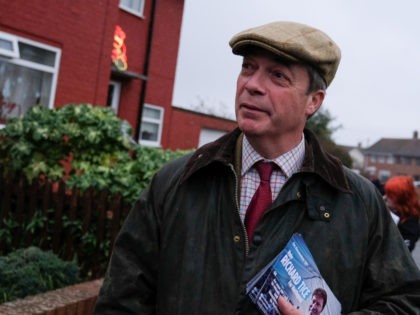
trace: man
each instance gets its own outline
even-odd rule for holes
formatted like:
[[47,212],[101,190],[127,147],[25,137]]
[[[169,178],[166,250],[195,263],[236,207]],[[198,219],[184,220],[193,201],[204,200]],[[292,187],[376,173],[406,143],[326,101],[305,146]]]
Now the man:
[[311,315],[320,315],[324,308],[327,302],[327,294],[325,290],[321,288],[317,288],[312,294],[311,300],[311,304],[309,305],[308,314]]
[[[95,314],[195,314],[200,315],[259,314],[244,292],[247,282],[280,252],[295,231],[302,234],[324,278],[342,305],[342,313],[362,314],[419,314],[420,298],[420,272],[404,245],[380,195],[371,183],[342,166],[340,162],[322,149],[314,135],[304,128],[306,120],[318,110],[325,98],[325,90],[335,75],[340,59],[340,49],[326,34],[309,26],[290,22],[276,22],[243,31],[229,41],[234,54],[243,56],[242,68],[238,77],[235,109],[239,128],[191,154],[168,164],[157,173],[126,219],[116,242],[106,277],[97,302]],[[292,305],[280,299],[279,306],[282,314],[301,314]],[[261,203],[267,203],[267,196],[271,204],[261,214]],[[252,200],[254,193],[260,197]]]

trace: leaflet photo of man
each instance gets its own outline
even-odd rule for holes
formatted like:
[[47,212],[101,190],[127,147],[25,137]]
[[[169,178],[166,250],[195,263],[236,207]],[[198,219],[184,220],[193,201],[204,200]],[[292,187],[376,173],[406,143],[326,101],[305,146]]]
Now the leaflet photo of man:
[[310,315],[317,315],[321,314],[327,302],[327,294],[325,290],[321,288],[317,288],[312,294],[311,303],[309,306],[308,313]]

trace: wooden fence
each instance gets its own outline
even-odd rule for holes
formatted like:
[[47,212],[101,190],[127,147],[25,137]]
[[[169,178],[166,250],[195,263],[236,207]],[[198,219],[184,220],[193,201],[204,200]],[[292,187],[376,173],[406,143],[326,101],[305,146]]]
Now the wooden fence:
[[108,190],[96,191],[89,189],[83,193],[77,189],[67,189],[64,182],[55,182],[57,183],[35,181],[28,183],[23,175],[16,178],[8,177],[0,179],[0,255],[4,255],[16,249],[31,246],[37,246],[45,250],[51,250],[61,258],[65,260],[71,260],[76,258],[81,268],[81,276],[92,279],[96,279],[103,276],[115,238],[131,206],[124,203],[120,194],[111,195]]

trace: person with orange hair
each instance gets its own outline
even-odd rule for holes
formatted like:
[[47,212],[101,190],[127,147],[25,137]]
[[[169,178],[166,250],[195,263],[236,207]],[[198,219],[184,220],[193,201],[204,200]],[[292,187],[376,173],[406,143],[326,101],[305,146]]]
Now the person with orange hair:
[[389,179],[385,184],[384,191],[385,189],[385,198],[387,205],[393,213],[395,213],[399,218],[397,225],[402,236],[411,253],[415,247],[415,245],[420,236],[420,225],[419,221],[420,215],[420,204],[414,185],[412,177],[408,176],[396,176]]

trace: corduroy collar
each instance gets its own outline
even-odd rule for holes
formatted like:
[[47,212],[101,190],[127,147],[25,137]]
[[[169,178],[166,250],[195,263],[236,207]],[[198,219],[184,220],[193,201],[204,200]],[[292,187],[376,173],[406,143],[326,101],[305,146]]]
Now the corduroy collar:
[[[189,160],[186,166],[186,171],[183,176],[182,181],[186,179],[200,169],[208,166],[213,163],[219,162],[227,165],[230,164],[234,166],[236,174],[240,175],[241,163],[241,141],[242,133],[237,127],[235,130],[225,135],[213,142],[207,144],[196,150]],[[342,168],[342,163],[335,157],[326,152],[320,145],[315,135],[309,129],[304,129],[305,139],[305,157],[302,168],[298,172],[304,172],[315,173],[322,178],[333,187],[341,191],[346,192],[350,191],[347,181]]]

